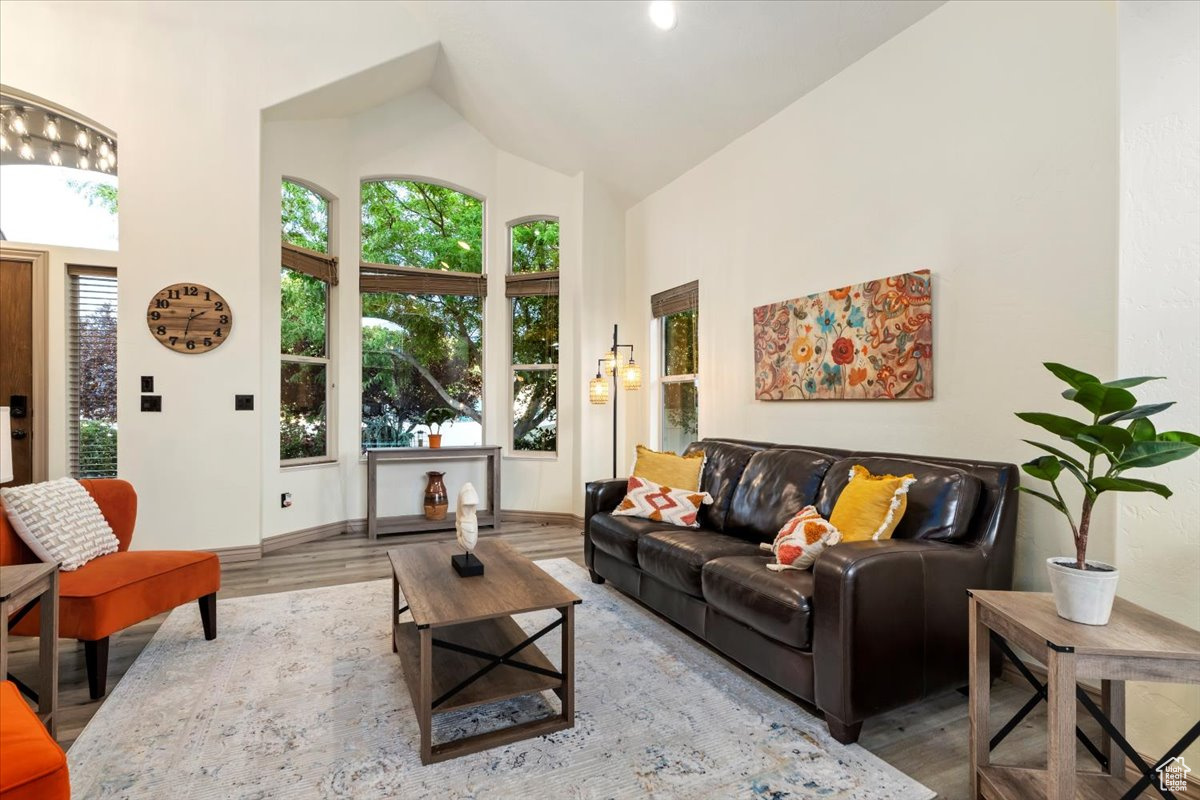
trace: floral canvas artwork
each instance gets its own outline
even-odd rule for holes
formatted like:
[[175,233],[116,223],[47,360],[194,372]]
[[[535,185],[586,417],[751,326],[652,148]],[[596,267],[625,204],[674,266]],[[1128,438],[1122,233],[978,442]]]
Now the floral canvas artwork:
[[754,308],[755,392],[759,400],[822,399],[929,399],[933,396],[931,271],[919,270]]

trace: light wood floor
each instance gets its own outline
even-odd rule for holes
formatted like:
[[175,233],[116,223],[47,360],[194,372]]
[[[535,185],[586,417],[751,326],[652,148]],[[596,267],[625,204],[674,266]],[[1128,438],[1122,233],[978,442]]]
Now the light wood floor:
[[[937,792],[940,797],[962,800],[968,797],[968,727],[966,698],[953,690],[934,699],[866,721],[860,745]],[[223,567],[221,599],[388,578],[387,550],[407,543],[452,538],[448,533],[385,537],[373,543],[361,535],[347,535],[269,553],[257,561],[228,564]],[[88,698],[82,645],[69,640],[60,641],[60,693],[59,740],[67,748],[103,703]],[[571,527],[509,523],[498,532],[483,531],[483,535],[498,535],[532,559],[567,557],[582,565],[582,536]],[[993,754],[994,762],[1036,766],[1045,764],[1045,704],[1028,717]],[[110,643],[109,690],[114,687],[145,646],[166,616],[161,615],[113,636]],[[1030,696],[1029,688],[1000,681],[993,687],[993,732],[1018,709]],[[36,639],[13,639],[10,670],[31,679],[36,659]],[[1099,729],[1081,722],[1081,727],[1098,741]],[[1090,763],[1081,746],[1077,760],[1081,767]],[[218,636],[221,630],[218,601]],[[782,696],[780,702],[795,702]]]

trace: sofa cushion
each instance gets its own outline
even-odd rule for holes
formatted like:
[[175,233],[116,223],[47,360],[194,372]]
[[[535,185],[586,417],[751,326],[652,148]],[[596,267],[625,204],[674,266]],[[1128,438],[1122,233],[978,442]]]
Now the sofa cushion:
[[0,795],[6,800],[68,800],[70,796],[67,760],[63,751],[21,696],[15,684],[5,680],[0,682],[0,756]]
[[751,456],[763,448],[747,444],[710,440],[692,443],[685,452],[685,456],[703,450],[706,460],[701,479],[701,490],[713,496],[713,503],[701,509],[699,520],[702,528],[724,532],[727,516],[735,489]]
[[961,541],[968,537],[968,527],[980,495],[981,484],[978,478],[961,469],[901,458],[864,455],[860,457],[851,456],[834,463],[827,473],[818,494],[817,507],[822,516],[829,518],[838,497],[848,481],[851,468],[859,464],[875,474],[913,475],[916,479],[907,492],[907,507],[891,537],[897,539],[922,539],[940,541]]
[[717,557],[729,555],[752,555],[761,553],[757,545],[738,538],[706,530],[695,531],[676,529],[646,534],[638,540],[638,563],[645,572],[672,587],[698,597],[702,597],[701,582],[701,571],[705,563]]
[[793,449],[771,449],[754,453],[750,458],[734,491],[724,530],[730,534],[758,542],[771,542],[783,525],[806,506],[814,503],[822,481],[834,458],[825,454],[797,448]]
[[[151,617],[208,594],[217,592],[220,587],[220,565],[216,554],[200,551],[127,551],[110,554],[93,560],[75,572],[63,572],[59,574],[60,618],[60,637],[87,640],[97,640]],[[13,631],[22,635],[37,635],[38,616],[36,610],[25,616]]]
[[601,513],[593,516],[590,521],[589,532],[590,539],[596,548],[631,565],[637,565],[637,548],[639,538],[649,533],[678,530],[676,526],[635,517],[614,516],[608,513]]
[[770,638],[795,648],[809,649],[811,644],[812,619],[813,573],[809,570],[770,571],[765,567],[772,559],[762,556],[732,556],[717,558],[705,564],[702,573],[703,598],[711,607]]

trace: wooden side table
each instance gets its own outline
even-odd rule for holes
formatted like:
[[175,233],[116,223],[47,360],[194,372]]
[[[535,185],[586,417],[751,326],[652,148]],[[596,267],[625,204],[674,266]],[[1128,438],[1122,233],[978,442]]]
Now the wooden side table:
[[[56,718],[58,689],[58,568],[56,564],[39,563],[18,565],[0,566],[0,675],[12,680],[21,691],[37,703],[39,717],[52,736],[56,736]],[[8,673],[8,631],[40,601],[39,681],[36,691]]]
[[[1092,626],[1074,623],[1057,616],[1051,594],[980,590],[970,592],[970,739],[972,800],[1008,800],[1098,798],[1137,798],[1148,789],[1170,798],[1170,793],[1159,789],[1157,768],[1179,756],[1200,734],[1199,721],[1155,765],[1148,765],[1125,739],[1125,680],[1189,683],[1200,683],[1200,633],[1118,597],[1108,626]],[[993,641],[1037,690],[1023,709],[989,739],[989,661]],[[990,752],[1042,700],[1048,704],[1047,768],[1043,770],[990,764]],[[1105,734],[1098,746],[1076,727],[1076,700],[1099,722]],[[1105,772],[1101,773],[1076,773],[1076,738],[1081,741]],[[1045,685],[1016,656],[1007,643],[1015,644],[1048,667]],[[1099,707],[1077,683],[1078,678],[1101,678],[1102,702]],[[1136,777],[1126,777],[1126,758],[1138,773]]]

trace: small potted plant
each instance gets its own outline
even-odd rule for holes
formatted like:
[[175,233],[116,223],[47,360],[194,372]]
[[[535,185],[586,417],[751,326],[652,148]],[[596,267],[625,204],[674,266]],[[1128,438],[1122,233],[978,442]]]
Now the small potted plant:
[[457,416],[457,412],[447,407],[435,407],[424,414],[424,423],[429,429],[429,447],[434,448],[440,448],[442,436],[441,431],[443,427],[451,423]]
[[[1027,412],[1017,413],[1018,418],[1038,426],[1082,451],[1082,455],[1074,455],[1054,446],[1029,440],[1023,440],[1047,453],[1021,466],[1026,474],[1049,483],[1052,495],[1023,486],[1019,489],[1041,499],[1066,516],[1074,538],[1075,556],[1048,558],[1047,564],[1058,615],[1073,621],[1093,625],[1108,624],[1119,574],[1114,566],[1085,559],[1092,515],[1097,499],[1106,492],[1152,492],[1168,499],[1172,493],[1166,486],[1138,478],[1124,477],[1127,471],[1158,466],[1190,456],[1200,449],[1200,435],[1178,431],[1158,432],[1149,418],[1171,406],[1173,402],[1140,405],[1129,389],[1160,377],[1139,377],[1102,382],[1095,376],[1061,364],[1047,362],[1044,366],[1069,386],[1061,395],[1088,410],[1091,420],[1085,421],[1049,413]],[[1083,496],[1078,518],[1071,512],[1057,481],[1067,473],[1081,485]]]

